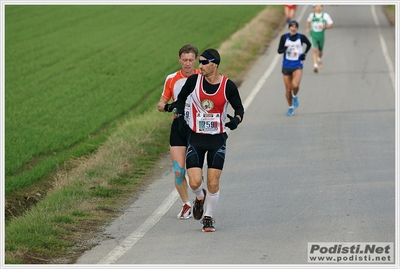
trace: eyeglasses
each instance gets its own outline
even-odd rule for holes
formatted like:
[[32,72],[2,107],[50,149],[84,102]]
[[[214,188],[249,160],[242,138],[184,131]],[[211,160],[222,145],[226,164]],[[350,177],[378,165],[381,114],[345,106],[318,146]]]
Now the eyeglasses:
[[217,59],[214,58],[212,59],[200,60],[199,58],[199,63],[203,65],[206,65],[210,63],[208,62],[211,62]]

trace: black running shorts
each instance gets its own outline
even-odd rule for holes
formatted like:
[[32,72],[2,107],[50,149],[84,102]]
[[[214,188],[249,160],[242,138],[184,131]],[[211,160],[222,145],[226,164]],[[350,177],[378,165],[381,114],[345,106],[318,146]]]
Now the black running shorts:
[[179,131],[179,123],[177,119],[178,118],[175,118],[172,123],[171,127],[170,136],[170,146],[187,146],[187,140],[184,136],[183,137]]
[[302,67],[298,67],[300,68],[282,68],[282,74],[287,76],[291,76],[293,73],[295,71],[299,69],[302,69]]
[[218,134],[214,135],[204,134],[199,134],[192,131],[189,136],[188,141],[188,146],[186,156],[186,168],[188,169],[194,167],[202,168],[203,166],[206,153],[207,153],[207,164],[208,168],[213,168],[221,170],[223,169],[225,159],[226,151],[226,141],[228,137],[226,133]]

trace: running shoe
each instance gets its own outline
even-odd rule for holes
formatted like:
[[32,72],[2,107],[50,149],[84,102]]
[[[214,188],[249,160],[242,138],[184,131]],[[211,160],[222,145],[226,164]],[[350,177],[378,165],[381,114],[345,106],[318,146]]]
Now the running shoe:
[[289,107],[287,112],[286,115],[288,116],[292,116],[294,112],[294,108],[290,107]]
[[180,212],[177,216],[178,219],[188,219],[190,218],[192,214],[191,213],[191,207],[189,205],[185,204],[182,207],[181,211]]
[[193,205],[193,216],[195,220],[200,220],[202,218],[204,211],[204,203],[206,196],[206,191],[207,190],[203,189],[204,197],[202,200],[198,200],[196,196],[196,198]]
[[214,226],[213,225],[215,221],[211,218],[213,217],[205,216],[204,215],[202,222],[203,226],[202,231],[205,232],[214,232],[215,230]]
[[318,73],[318,67],[314,67],[314,73]]
[[298,101],[298,97],[296,96],[297,97],[293,97],[292,100],[294,108],[297,108],[299,105]]

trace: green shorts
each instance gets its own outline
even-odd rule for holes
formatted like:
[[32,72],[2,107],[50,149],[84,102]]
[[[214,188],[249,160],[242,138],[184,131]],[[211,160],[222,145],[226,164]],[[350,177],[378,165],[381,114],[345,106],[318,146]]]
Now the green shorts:
[[314,37],[316,36],[311,36],[312,41],[311,39],[312,47],[314,48],[318,48],[318,50],[322,51],[324,46],[324,42],[325,40],[324,36]]

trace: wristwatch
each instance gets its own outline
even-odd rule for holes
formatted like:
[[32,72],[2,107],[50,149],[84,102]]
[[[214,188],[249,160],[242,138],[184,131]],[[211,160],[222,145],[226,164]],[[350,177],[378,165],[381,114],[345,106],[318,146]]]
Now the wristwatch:
[[175,109],[174,107],[173,111],[176,117],[184,116],[182,115],[184,114],[179,114],[176,107]]

